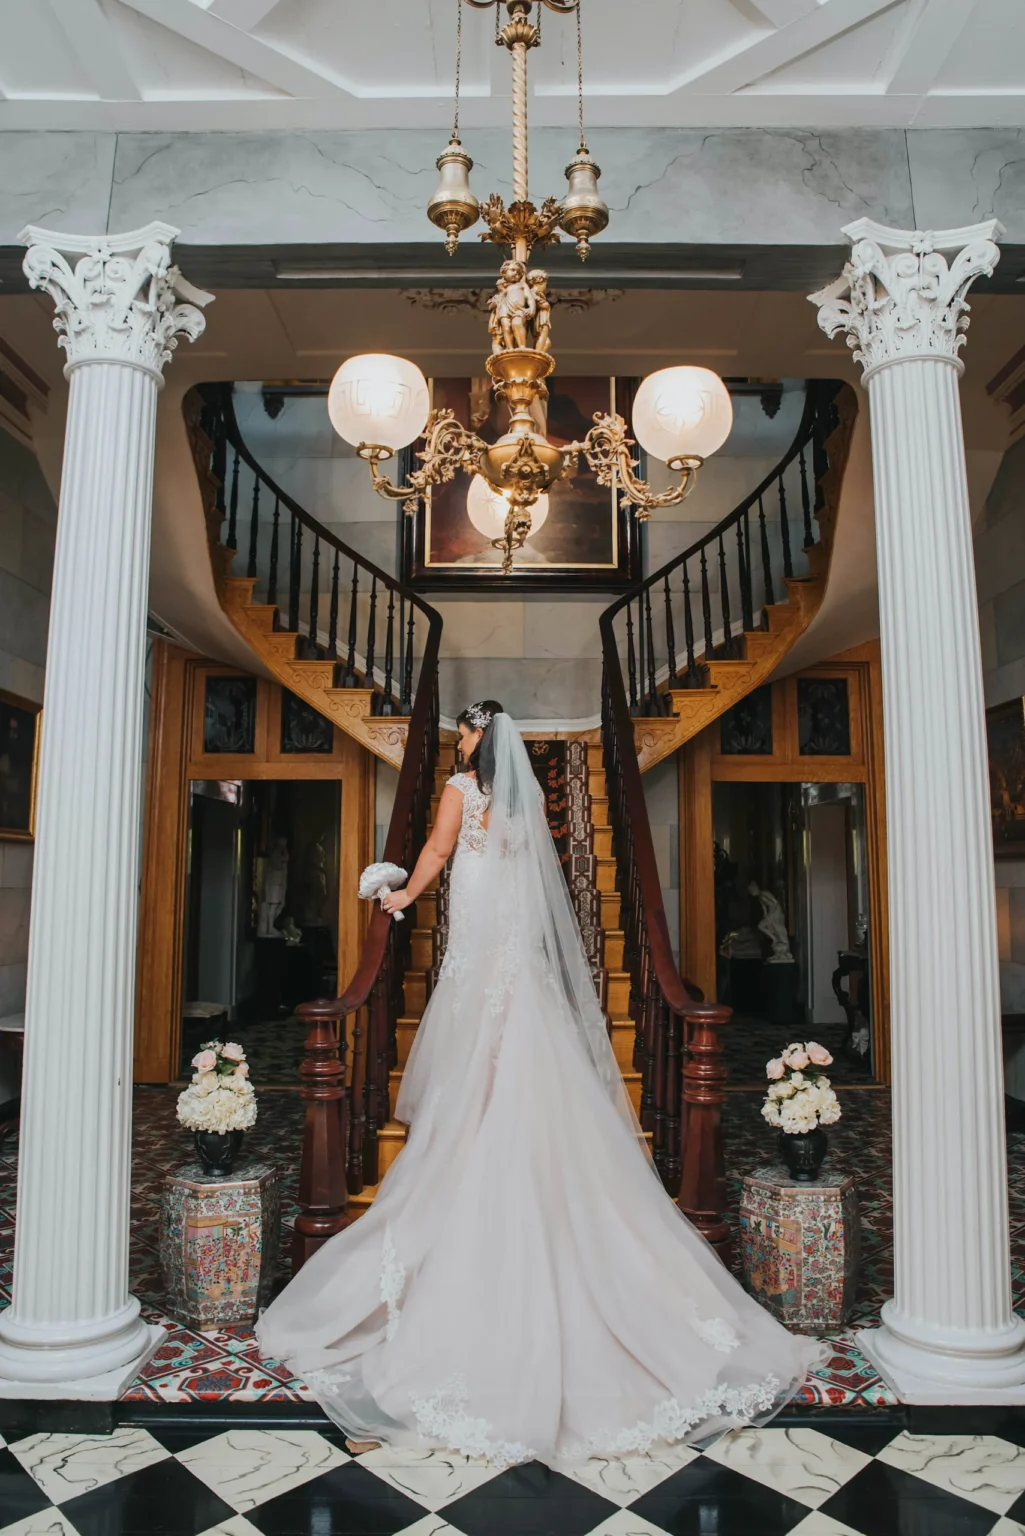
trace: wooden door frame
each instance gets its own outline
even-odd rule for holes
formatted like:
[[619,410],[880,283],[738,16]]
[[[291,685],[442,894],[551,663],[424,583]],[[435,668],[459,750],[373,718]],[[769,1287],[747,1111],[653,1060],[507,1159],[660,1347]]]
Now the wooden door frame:
[[212,675],[244,676],[243,669],[223,666],[161,639],[153,645],[137,961],[134,1081],[165,1084],[179,1077],[188,824],[189,784],[192,779],[287,780],[331,780],[343,783],[339,856],[338,967],[340,986],[354,973],[368,918],[367,904],[358,901],[358,874],[373,857],[375,826],[375,759],[361,744],[336,727],[332,754],[283,754],[280,749],[281,685],[257,676],[256,750],[251,755],[216,755],[203,753],[202,725],[205,677]]
[[[879,642],[875,639],[773,683],[773,754],[762,757],[721,755],[719,719],[681,748],[678,757],[680,866],[681,971],[712,999],[716,997],[716,958],[713,877],[712,786],[716,782],[864,783],[870,911],[869,945],[872,981],[873,1045],[877,1081],[890,1082],[890,1041],[889,934],[882,698]],[[851,756],[837,757],[800,757],[796,736],[796,694],[798,677],[847,677],[851,710]]]

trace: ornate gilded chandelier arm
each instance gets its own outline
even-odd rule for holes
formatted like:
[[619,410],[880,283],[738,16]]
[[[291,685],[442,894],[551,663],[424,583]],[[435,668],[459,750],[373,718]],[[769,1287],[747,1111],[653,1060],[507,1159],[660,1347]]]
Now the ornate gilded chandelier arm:
[[425,448],[416,455],[422,462],[422,468],[412,471],[404,485],[398,487],[379,471],[380,462],[393,456],[393,450],[379,445],[361,443],[356,451],[369,465],[374,489],[385,498],[402,501],[407,515],[415,515],[421,497],[429,486],[451,480],[460,467],[471,474],[478,470],[481,455],[488,446],[456,420],[451,409],[432,411],[425,429]]
[[654,509],[677,504],[685,498],[693,487],[697,472],[703,461],[696,457],[683,457],[669,461],[669,467],[681,473],[681,482],[659,493],[654,492],[649,484],[634,473],[639,462],[630,453],[635,444],[628,434],[625,421],[618,415],[599,413],[594,416],[595,424],[582,441],[569,444],[563,450],[565,473],[572,474],[574,462],[582,452],[601,486],[619,485],[624,503],[635,506],[637,521],[646,521]]

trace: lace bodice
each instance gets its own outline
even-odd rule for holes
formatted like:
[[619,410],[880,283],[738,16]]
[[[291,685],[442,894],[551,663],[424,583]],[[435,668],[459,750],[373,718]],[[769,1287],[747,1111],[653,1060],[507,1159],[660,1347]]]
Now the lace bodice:
[[483,854],[487,842],[487,832],[483,823],[490,804],[490,796],[481,791],[474,776],[462,772],[450,777],[449,784],[459,790],[463,797],[462,819],[455,850]]

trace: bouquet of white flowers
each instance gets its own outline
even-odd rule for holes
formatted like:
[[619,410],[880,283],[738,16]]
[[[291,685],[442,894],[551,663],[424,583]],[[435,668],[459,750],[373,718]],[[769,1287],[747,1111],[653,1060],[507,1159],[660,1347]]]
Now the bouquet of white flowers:
[[237,1043],[213,1041],[202,1046],[192,1062],[195,1071],[190,1084],[180,1095],[177,1102],[177,1116],[180,1123],[189,1130],[223,1135],[252,1128],[257,1118],[257,1104],[243,1048]]
[[832,1063],[833,1059],[829,1051],[816,1042],[792,1043],[779,1056],[767,1062],[766,1073],[770,1083],[761,1113],[769,1124],[790,1135],[806,1133],[839,1120],[841,1112],[836,1095],[823,1069]]

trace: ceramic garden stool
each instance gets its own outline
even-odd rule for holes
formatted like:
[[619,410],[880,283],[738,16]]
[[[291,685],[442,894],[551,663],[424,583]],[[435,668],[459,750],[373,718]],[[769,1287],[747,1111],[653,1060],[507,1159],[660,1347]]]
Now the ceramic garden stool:
[[809,1182],[795,1182],[782,1163],[760,1167],[743,1179],[739,1216],[744,1285],[780,1322],[793,1331],[815,1333],[842,1327],[851,1310],[857,1285],[860,1250],[860,1221],[854,1177],[828,1172]]
[[268,1304],[277,1265],[280,1236],[280,1175],[278,1170],[260,1162],[243,1163],[226,1175],[207,1174],[198,1162],[190,1162],[173,1169],[166,1177],[162,1200],[160,1250],[167,1309],[178,1321],[200,1330],[254,1321],[260,1308]]

